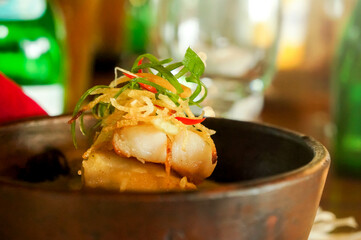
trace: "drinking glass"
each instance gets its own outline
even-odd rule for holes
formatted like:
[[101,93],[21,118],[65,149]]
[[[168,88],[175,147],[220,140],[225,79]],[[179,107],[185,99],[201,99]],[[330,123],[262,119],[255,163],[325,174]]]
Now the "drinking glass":
[[263,93],[273,77],[275,70],[275,60],[279,35],[280,17],[280,1],[276,0],[150,0],[153,17],[152,27],[150,33],[150,52],[161,58],[172,57],[176,60],[182,60],[185,51],[189,47],[206,59],[206,69],[202,79],[208,88],[208,96],[202,105],[212,107],[215,111],[217,117],[222,117],[243,120],[253,120],[259,115],[263,106]]

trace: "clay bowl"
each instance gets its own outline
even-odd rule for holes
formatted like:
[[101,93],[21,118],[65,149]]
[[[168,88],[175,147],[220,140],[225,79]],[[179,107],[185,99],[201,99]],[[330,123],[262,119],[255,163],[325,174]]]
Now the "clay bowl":
[[[146,193],[122,193],[106,191],[93,191],[79,189],[76,184],[70,187],[63,182],[56,184],[49,182],[31,183],[18,179],[19,173],[31,156],[42,152],[49,147],[55,147],[65,155],[71,168],[78,165],[82,153],[89,143],[89,139],[81,137],[78,151],[73,147],[67,122],[69,115],[52,118],[44,118],[14,123],[0,127],[0,239],[167,239],[241,239],[264,240],[270,239],[299,240],[307,240],[319,204],[330,162],[328,152],[320,143],[306,136],[269,126],[253,123],[219,119],[207,119],[205,125],[218,131],[214,137],[219,156],[218,165],[211,179],[220,184],[194,192]],[[92,120],[86,119],[87,124]]]

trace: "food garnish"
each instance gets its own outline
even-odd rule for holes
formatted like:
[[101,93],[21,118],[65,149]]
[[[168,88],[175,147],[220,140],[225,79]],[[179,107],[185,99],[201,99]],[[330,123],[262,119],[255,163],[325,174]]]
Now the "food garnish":
[[[108,86],[102,85],[93,87],[84,93],[77,104],[70,121],[74,145],[77,146],[75,134],[75,125],[78,118],[81,132],[85,134],[89,131],[84,127],[83,118],[85,113],[90,112],[98,121],[92,128],[102,127],[93,144],[84,154],[82,175],[85,179],[85,185],[98,187],[113,188],[117,186],[121,190],[157,190],[190,189],[195,188],[195,184],[201,182],[213,172],[217,157],[215,146],[210,136],[215,133],[201,124],[205,119],[203,115],[195,116],[190,109],[191,105],[199,105],[207,95],[207,89],[200,78],[205,68],[204,63],[192,49],[188,48],[185,54],[183,61],[172,63],[172,59],[159,60],[151,54],[140,55],[135,61],[130,71],[117,67],[115,71],[115,79]],[[107,172],[118,176],[104,185],[105,180],[99,181],[100,175],[94,169],[110,163],[113,168]],[[194,91],[179,82],[181,81],[195,84]],[[83,106],[84,101],[90,96],[95,96],[93,100]],[[140,180],[148,181],[148,185]],[[150,182],[158,182],[153,186]],[[124,164],[129,167],[124,169]],[[119,162],[124,163],[121,167]],[[96,177],[98,181],[93,181]],[[103,186],[98,182],[103,182]]]
[[204,121],[206,119],[204,118],[198,118],[194,119],[182,117],[175,117],[175,119],[176,119],[183,123],[184,124],[188,125],[192,125],[200,123]]

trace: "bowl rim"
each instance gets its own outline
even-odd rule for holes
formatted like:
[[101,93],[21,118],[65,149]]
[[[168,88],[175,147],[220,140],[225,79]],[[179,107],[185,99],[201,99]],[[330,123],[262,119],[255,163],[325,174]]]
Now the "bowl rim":
[[[314,154],[312,160],[307,164],[293,170],[270,176],[238,182],[227,183],[223,183],[219,186],[212,188],[193,191],[146,192],[121,192],[105,190],[75,190],[51,189],[39,187],[29,186],[29,184],[22,184],[18,181],[8,180],[0,176],[0,190],[3,188],[27,191],[38,194],[45,194],[60,195],[63,197],[77,197],[107,200],[126,201],[151,202],[158,201],[187,201],[216,199],[230,197],[248,196],[270,191],[282,187],[286,184],[295,183],[301,180],[326,169],[328,171],[331,159],[328,150],[318,141],[311,137],[292,130],[270,124],[221,118],[213,118],[223,121],[229,121],[243,124],[247,124],[252,127],[265,128],[279,135],[298,138],[308,146]],[[0,131],[21,125],[25,124],[32,125],[44,124],[48,121],[63,121],[67,122],[72,116],[68,114],[63,114],[58,116],[45,116],[35,117],[18,120],[0,125]]]

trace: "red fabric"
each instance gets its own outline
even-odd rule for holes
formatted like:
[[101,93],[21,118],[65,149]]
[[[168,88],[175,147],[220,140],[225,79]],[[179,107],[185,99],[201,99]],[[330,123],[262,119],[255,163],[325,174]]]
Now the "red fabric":
[[36,102],[29,97],[23,93],[22,89],[16,84],[14,82],[7,78],[0,72],[0,123],[8,122],[11,121],[23,118],[37,116],[46,116],[47,114]]

